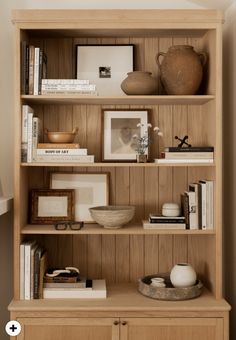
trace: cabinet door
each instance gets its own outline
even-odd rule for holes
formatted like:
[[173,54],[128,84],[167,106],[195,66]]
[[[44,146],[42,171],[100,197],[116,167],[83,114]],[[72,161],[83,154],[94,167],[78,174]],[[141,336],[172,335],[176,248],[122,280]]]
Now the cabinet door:
[[21,324],[22,330],[21,334],[17,338],[17,340],[119,340],[119,324],[117,319],[107,318],[19,318],[18,321]]
[[223,340],[223,319],[219,318],[129,318],[121,320],[120,333],[120,340]]

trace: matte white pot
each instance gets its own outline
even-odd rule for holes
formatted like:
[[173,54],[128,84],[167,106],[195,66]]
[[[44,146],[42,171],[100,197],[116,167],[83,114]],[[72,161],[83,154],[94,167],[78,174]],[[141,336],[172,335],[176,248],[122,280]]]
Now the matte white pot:
[[183,288],[193,286],[196,282],[197,276],[195,271],[191,265],[187,263],[178,263],[180,264],[176,264],[172,269],[170,274],[170,278],[171,282],[174,287],[179,287]]

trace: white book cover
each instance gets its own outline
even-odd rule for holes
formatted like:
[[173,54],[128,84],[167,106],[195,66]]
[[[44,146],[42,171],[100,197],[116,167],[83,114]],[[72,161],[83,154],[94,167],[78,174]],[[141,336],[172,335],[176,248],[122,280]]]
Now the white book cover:
[[157,223],[151,223],[147,220],[144,220],[143,223],[143,228],[146,229],[153,229],[166,230],[166,229],[170,230],[174,229],[175,230],[177,229],[182,230],[186,229],[186,224],[184,223],[161,223],[155,224]]
[[207,222],[206,211],[207,207],[206,209],[206,199],[207,201],[206,194],[206,183],[205,183],[201,181],[199,181],[201,189],[201,208],[202,216],[201,221],[202,219],[201,227],[204,231],[206,228]]
[[43,291],[43,298],[47,299],[60,298],[67,298],[94,299],[107,298],[106,284],[105,280],[93,280],[93,289],[91,290],[71,289],[64,290],[60,290],[48,288],[44,288]]
[[25,299],[25,248],[24,244],[21,244],[20,247],[20,299],[23,300]]
[[214,162],[214,160],[212,159],[154,159],[154,162],[159,164],[163,164],[178,163],[189,163],[187,164],[196,163],[210,163],[210,164]]
[[89,85],[89,80],[77,79],[42,79],[42,85],[49,85],[66,84],[74,84],[85,85]]
[[214,204],[213,199],[214,201],[213,192],[213,181],[203,180],[199,182],[206,184],[206,229],[213,229],[214,213]]
[[42,90],[67,90],[72,91],[70,90],[81,91],[96,91],[96,85],[88,85],[70,84],[64,84],[50,85],[44,84],[46,85],[42,85]]
[[54,162],[70,162],[87,163],[94,163],[94,155],[81,156],[79,155],[37,155],[37,162],[49,162],[53,163]]
[[26,300],[30,300],[30,290],[31,284],[30,286],[31,276],[31,249],[32,247],[35,243],[35,241],[30,241],[25,243],[25,283],[25,298]]
[[36,47],[35,49],[34,62],[34,95],[38,95],[39,93],[39,62],[40,48]]
[[23,162],[27,162],[27,158],[28,144],[27,146],[28,140],[28,115],[30,112],[33,113],[33,109],[30,106],[26,105],[22,105],[22,119],[21,138],[21,161]]
[[87,156],[87,149],[78,148],[74,149],[43,149],[39,148],[41,149],[37,149],[36,153],[38,154],[36,155],[61,155],[63,156],[68,155],[72,155]]
[[28,113],[28,117],[27,132],[27,136],[28,141],[27,148],[27,162],[32,162],[32,144],[33,122],[33,113]]

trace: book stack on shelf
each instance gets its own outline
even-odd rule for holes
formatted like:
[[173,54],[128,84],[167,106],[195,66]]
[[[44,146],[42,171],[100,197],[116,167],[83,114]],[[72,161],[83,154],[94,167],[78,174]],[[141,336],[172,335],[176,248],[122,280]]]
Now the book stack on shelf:
[[161,153],[161,157],[160,159],[156,159],[155,162],[160,163],[209,163],[213,163],[214,157],[214,147],[208,146],[203,147],[199,146],[195,147],[169,147],[165,148],[165,151]]
[[185,216],[187,229],[194,229],[211,230],[213,229],[214,215],[214,185],[213,181],[205,180],[201,180],[197,183],[193,183],[189,185],[189,190],[181,194],[181,199],[183,214]]
[[41,247],[34,241],[25,241],[20,246],[20,299],[25,300],[38,299],[43,297],[43,280],[44,274],[46,270],[46,254],[42,247]]
[[21,67],[22,72],[21,77],[21,90],[22,94],[37,95],[41,94],[41,90],[42,78],[46,78],[47,70],[47,58],[45,54],[41,48],[32,45],[28,45],[26,41],[23,41],[21,46],[22,50]]
[[70,94],[89,95],[98,95],[95,84],[90,84],[89,80],[75,79],[42,79],[42,89],[41,93],[42,95],[51,94]]
[[45,162],[67,162],[90,163],[94,163],[94,155],[87,155],[87,149],[83,148],[82,149],[78,143],[40,143],[42,136],[42,123],[40,119],[34,115],[34,110],[28,105],[22,105],[22,122],[21,145],[21,161],[27,163],[36,162],[40,163]]
[[168,217],[156,214],[149,214],[149,218],[147,221],[143,221],[143,228],[146,229],[178,229],[183,230],[181,229],[186,229],[185,217],[183,216],[174,217],[168,216]]

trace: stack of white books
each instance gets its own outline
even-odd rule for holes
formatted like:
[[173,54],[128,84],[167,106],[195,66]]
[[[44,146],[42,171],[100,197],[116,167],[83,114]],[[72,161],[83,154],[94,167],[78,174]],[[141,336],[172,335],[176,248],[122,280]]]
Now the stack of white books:
[[67,286],[61,287],[45,287],[43,290],[43,298],[47,299],[60,298],[69,298],[90,299],[103,299],[107,297],[106,282],[105,280],[92,280],[92,287],[83,287],[85,288],[78,287],[69,287],[67,282]]
[[90,84],[89,80],[73,79],[42,79],[41,92],[42,95],[51,94],[69,94],[90,95],[97,95],[96,86],[95,84]]
[[201,146],[198,146],[194,147],[169,147],[165,148],[164,152],[161,153],[161,158],[159,159],[155,159],[156,164],[157,163],[213,163],[214,159],[214,147],[208,146],[203,147]]

